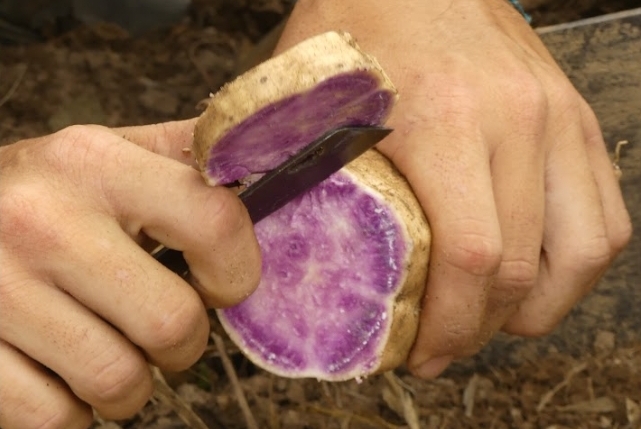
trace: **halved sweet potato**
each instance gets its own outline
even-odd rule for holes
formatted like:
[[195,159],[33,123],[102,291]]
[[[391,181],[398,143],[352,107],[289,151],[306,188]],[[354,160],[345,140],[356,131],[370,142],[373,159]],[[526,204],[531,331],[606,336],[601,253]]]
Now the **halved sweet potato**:
[[[240,305],[217,312],[228,334],[248,357],[258,365],[282,376],[340,380],[361,377],[397,366],[404,361],[416,336],[420,306],[427,274],[430,234],[426,219],[409,185],[394,167],[376,150],[373,149],[308,192],[256,224],[255,229],[263,255],[262,280],[256,292]],[[331,32],[310,39],[251,70],[213,95],[195,130],[194,151],[207,182],[213,185],[230,183],[239,180],[251,184],[255,177],[273,168],[320,135],[341,125],[381,125],[388,117],[396,98],[396,91],[376,60],[362,52],[348,34]]]

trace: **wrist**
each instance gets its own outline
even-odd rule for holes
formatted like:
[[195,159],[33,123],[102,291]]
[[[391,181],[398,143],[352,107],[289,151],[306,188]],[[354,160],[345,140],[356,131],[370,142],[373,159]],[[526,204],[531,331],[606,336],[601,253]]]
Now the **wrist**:
[[[378,40],[395,39],[389,36],[405,32],[408,16],[413,21],[419,21],[426,30],[435,23],[443,21],[443,17],[454,15],[464,16],[470,14],[475,14],[478,7],[484,8],[486,0],[400,0],[392,2],[384,0],[297,0],[295,6],[287,24],[284,35],[279,44],[276,52],[291,46],[289,39],[299,41],[311,36],[325,31],[336,30],[346,31],[354,35],[361,45],[370,37]],[[387,36],[382,38],[376,38],[379,33]],[[493,0],[503,2],[507,0]]]
[[531,23],[531,17],[525,10],[521,4],[519,0],[507,0],[524,18],[528,23]]

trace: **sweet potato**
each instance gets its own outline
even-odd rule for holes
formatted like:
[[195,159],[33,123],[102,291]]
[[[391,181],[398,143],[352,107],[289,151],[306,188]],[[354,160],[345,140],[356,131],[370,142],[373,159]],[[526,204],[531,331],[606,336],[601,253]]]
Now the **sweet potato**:
[[[410,186],[394,167],[377,150],[371,150],[345,168],[254,226],[263,255],[262,279],[255,293],[239,305],[218,311],[218,317],[229,335],[254,363],[280,376],[340,380],[362,377],[397,366],[404,361],[416,336],[420,306],[427,274],[430,238],[428,224]],[[395,89],[375,59],[361,51],[349,34],[330,32],[305,41],[249,71],[213,95],[195,130],[194,153],[208,184],[215,185],[241,181],[251,186],[256,177],[276,166],[315,138],[336,127],[344,125],[379,125],[385,122],[397,97]]]

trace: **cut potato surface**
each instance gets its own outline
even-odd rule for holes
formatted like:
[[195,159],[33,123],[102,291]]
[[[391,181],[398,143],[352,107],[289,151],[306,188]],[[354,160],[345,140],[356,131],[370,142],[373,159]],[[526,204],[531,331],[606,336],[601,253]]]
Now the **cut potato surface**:
[[[256,232],[263,255],[262,280],[256,292],[240,305],[219,311],[219,317],[228,334],[254,362],[276,374],[291,377],[311,377],[327,380],[342,380],[361,377],[402,364],[416,335],[421,298],[426,276],[429,236],[427,229],[409,228],[406,221],[423,222],[419,206],[399,213],[394,204],[406,204],[396,200],[397,191],[383,183],[385,195],[377,191],[368,174],[377,176],[395,171],[377,152],[370,152],[352,163],[351,167],[334,175],[306,194],[298,198],[256,225]],[[419,220],[411,219],[419,213]]]

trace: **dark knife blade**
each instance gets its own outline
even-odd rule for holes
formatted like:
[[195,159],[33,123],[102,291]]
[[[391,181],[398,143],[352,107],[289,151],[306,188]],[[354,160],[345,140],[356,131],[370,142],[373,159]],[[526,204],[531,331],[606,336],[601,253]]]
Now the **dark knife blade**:
[[[297,197],[326,179],[379,142],[393,130],[382,127],[360,126],[349,126],[335,129],[325,134],[305,147],[296,154],[238,194],[247,209],[251,220],[255,224]],[[161,263],[180,275],[187,273],[188,267],[182,256],[182,252],[163,247],[151,254]]]
[[254,224],[280,208],[299,195],[312,188],[372,147],[390,133],[391,129],[379,127],[343,127],[331,131],[307,146],[302,150],[240,193],[239,196],[245,205]]

